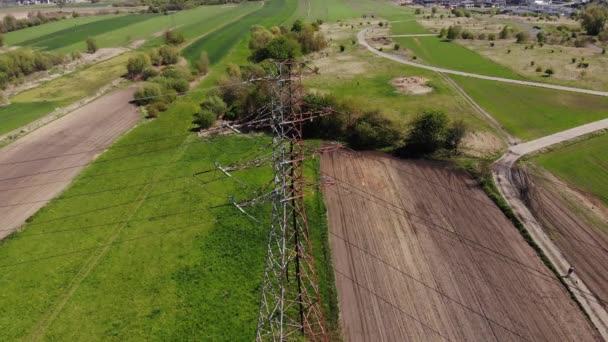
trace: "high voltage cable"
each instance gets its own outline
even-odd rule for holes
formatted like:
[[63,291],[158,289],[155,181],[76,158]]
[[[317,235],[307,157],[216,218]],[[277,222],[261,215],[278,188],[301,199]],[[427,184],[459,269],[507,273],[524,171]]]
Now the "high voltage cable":
[[347,239],[341,236],[330,231],[329,234],[343,241],[353,247],[357,249],[375,259],[381,263],[418,283],[455,303],[472,312],[480,316],[487,321],[491,323],[495,324],[512,333],[516,335],[524,340],[529,341],[528,339],[516,332],[496,321],[490,318],[465,304],[434,287],[419,279],[404,271],[390,263],[382,259],[382,258],[355,244],[354,244]]
[[451,341],[451,339],[445,336],[440,332],[422,321],[392,302],[381,296],[372,290],[358,282],[353,278],[335,268],[333,268],[334,271],[352,282],[352,283],[365,290],[377,298],[396,309],[403,314],[407,316],[411,319],[417,322],[434,333],[448,341]]
[[[422,217],[400,206],[385,200],[377,196],[359,188],[347,182],[336,177],[320,171],[320,173],[332,178],[345,185],[367,195],[368,196],[358,195],[360,196],[373,201],[377,203],[374,199],[385,203],[395,208],[396,209],[404,212],[410,216],[426,222],[430,225],[438,228],[443,231],[457,236],[466,241],[489,251],[523,267],[539,274],[535,275],[529,272],[532,275],[548,282],[554,285],[559,286],[563,285],[571,289],[576,290],[582,294],[590,296],[592,297],[585,297],[590,300],[603,305],[602,303],[608,303],[608,301],[598,297],[596,298],[595,294],[583,290],[575,286],[571,286],[566,284],[552,282],[555,280],[554,276],[546,274],[532,267],[492,249],[491,248],[469,239],[454,231],[453,231],[430,220]],[[386,208],[386,206],[380,205]]]
[[[423,176],[421,176],[396,166],[381,162],[384,165],[408,174],[424,181],[431,184],[441,187],[449,191],[460,194],[462,196],[476,201],[488,207],[495,208],[496,204],[492,202],[488,202],[475,197],[469,195],[453,188],[442,184],[437,182],[432,181]],[[608,253],[608,249],[602,246],[597,245],[580,239],[570,234],[568,234],[558,229],[542,225],[540,226],[546,229],[551,230],[574,240],[581,243],[600,250],[605,253]],[[362,154],[357,154],[357,157],[361,157],[375,161],[379,161],[369,157]],[[537,222],[533,222],[529,220],[520,218],[521,221],[528,223],[535,223],[540,225],[541,224]]]

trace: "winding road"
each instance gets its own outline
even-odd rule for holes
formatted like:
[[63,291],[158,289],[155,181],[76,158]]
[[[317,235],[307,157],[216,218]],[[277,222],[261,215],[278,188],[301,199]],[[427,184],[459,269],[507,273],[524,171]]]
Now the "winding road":
[[[524,222],[527,230],[549,260],[559,272],[565,275],[570,265],[559,249],[547,234],[522,200],[517,184],[518,173],[512,168],[518,159],[528,154],[543,150],[551,146],[604,130],[608,130],[608,118],[560,132],[521,144],[515,144],[509,139],[511,145],[503,156],[494,163],[492,172],[494,180],[500,192],[521,222]],[[601,96],[608,96],[608,92],[534,82],[509,79],[476,74],[431,66],[422,64],[409,60],[402,56],[385,53],[374,48],[366,41],[368,28],[359,32],[357,36],[359,44],[378,56],[400,63],[444,74],[450,74],[508,83]],[[596,298],[590,298],[583,293],[592,293],[586,284],[575,274],[567,278],[562,278],[569,288],[578,288],[581,291],[571,291],[583,308],[603,338],[608,341],[608,313]],[[462,89],[456,87],[466,99],[474,102]],[[493,118],[485,118],[492,124],[502,126]],[[475,108],[486,114],[483,116],[490,116],[482,108]],[[511,136],[507,132],[507,137]]]
[[366,41],[368,28],[367,28],[360,31],[357,36],[359,44],[378,56],[404,64],[420,68],[437,72],[481,79],[514,84],[544,88],[594,95],[608,97],[608,92],[572,87],[549,84],[537,82],[509,79],[453,70],[427,65],[409,60],[403,56],[386,53],[378,50],[373,47]]

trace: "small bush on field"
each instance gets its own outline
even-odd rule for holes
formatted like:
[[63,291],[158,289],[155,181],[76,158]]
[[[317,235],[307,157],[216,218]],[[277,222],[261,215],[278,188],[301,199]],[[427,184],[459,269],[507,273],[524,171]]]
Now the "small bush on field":
[[202,51],[198,61],[196,65],[196,68],[201,75],[205,75],[208,73],[209,69],[209,65],[210,63],[208,55],[205,51]]
[[23,48],[0,54],[0,88],[4,89],[8,84],[21,80],[23,77],[39,71],[43,71],[51,69],[54,66],[59,65],[65,62],[65,56],[60,54],[55,54],[42,51],[35,51],[27,48]]
[[548,76],[550,76],[554,74],[554,70],[552,68],[548,68],[545,70],[545,74]]
[[164,45],[159,48],[158,53],[160,57],[160,63],[163,65],[168,65],[175,64],[178,62],[179,58],[179,51],[174,47],[168,45]]
[[136,78],[142,76],[143,72],[151,65],[150,59],[148,55],[141,53],[128,59],[127,66],[128,76],[131,78]]
[[516,42],[520,44],[526,43],[529,41],[530,37],[528,33],[523,31],[516,34]]
[[462,27],[457,25],[453,26],[450,26],[447,31],[446,36],[446,37],[448,40],[452,40],[460,38],[462,31]]
[[345,50],[345,46],[344,45],[340,45],[339,49],[340,47],[340,52],[344,52]]
[[134,96],[134,100],[136,104],[141,105],[146,105],[150,103],[155,102],[162,94],[162,89],[160,85],[155,83],[149,83],[141,87],[135,92]]
[[195,114],[194,117],[195,117],[194,122],[198,127],[200,129],[206,129],[210,127],[214,124],[216,120],[216,115],[212,112],[207,110],[203,110],[200,112]]
[[465,30],[461,33],[462,40],[463,39],[473,40],[475,38],[473,34],[469,31]]
[[394,50],[396,51],[400,50],[400,45],[399,44],[395,44],[394,46]]
[[536,69],[536,72],[542,72],[542,67],[538,66]]
[[194,80],[194,77],[191,72],[190,69],[184,66],[174,65],[173,65],[164,69],[161,74],[164,77],[176,79],[181,79],[185,80],[189,82]]
[[93,38],[89,38],[86,40],[87,52],[91,54],[95,53],[98,49],[98,47],[96,42]]
[[160,72],[154,68],[152,67],[148,67],[143,71],[142,76],[143,79],[146,80],[159,76]]
[[413,120],[411,124],[411,128],[405,140],[405,144],[396,151],[399,156],[416,156],[433,154],[439,150],[444,149],[450,151],[457,151],[466,132],[466,127],[462,121],[457,121],[450,123],[446,115],[442,112],[433,111],[429,111],[423,113]]
[[176,32],[173,30],[167,30],[164,35],[166,45],[167,44],[176,46],[181,44],[185,42],[186,40],[184,36],[181,32]]

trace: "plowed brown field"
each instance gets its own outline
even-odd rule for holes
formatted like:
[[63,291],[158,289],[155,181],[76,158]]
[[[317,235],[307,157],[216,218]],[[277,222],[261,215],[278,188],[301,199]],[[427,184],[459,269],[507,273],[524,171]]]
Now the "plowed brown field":
[[23,224],[25,220],[63,190],[70,182],[95,156],[99,154],[118,137],[136,124],[139,118],[136,108],[128,102],[132,99],[134,89],[123,89],[104,96],[41,128],[0,150],[0,240]]
[[321,175],[334,180],[335,185],[326,187],[324,194],[328,209],[333,262],[335,270],[343,331],[347,341],[592,341],[600,338],[560,283],[501,212],[466,174],[452,170],[443,164],[424,161],[402,161],[378,154],[355,155],[345,152],[332,152],[321,157]]
[[[584,204],[577,200],[572,190],[562,184],[557,184],[549,179],[541,177],[535,178],[528,178],[529,195],[527,199],[527,204],[534,215],[541,224],[546,233],[553,240],[569,263],[575,267],[576,273],[595,295],[603,306],[608,308],[608,222],[605,217],[601,218],[586,210]],[[604,205],[598,200],[596,206]]]

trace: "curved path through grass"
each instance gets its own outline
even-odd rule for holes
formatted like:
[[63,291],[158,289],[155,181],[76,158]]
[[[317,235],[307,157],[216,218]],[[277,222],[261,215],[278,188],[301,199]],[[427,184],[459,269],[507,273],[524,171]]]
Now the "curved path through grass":
[[366,48],[373,53],[384,58],[400,63],[433,71],[443,73],[475,78],[513,84],[523,85],[558,90],[594,95],[608,97],[608,92],[602,91],[598,91],[580,88],[563,86],[543,83],[511,79],[477,74],[475,73],[465,72],[427,65],[412,61],[402,56],[386,53],[373,48],[366,40],[366,35],[369,28],[367,28],[360,31],[357,36],[359,44]]

